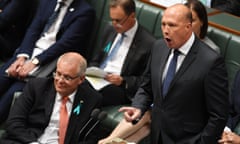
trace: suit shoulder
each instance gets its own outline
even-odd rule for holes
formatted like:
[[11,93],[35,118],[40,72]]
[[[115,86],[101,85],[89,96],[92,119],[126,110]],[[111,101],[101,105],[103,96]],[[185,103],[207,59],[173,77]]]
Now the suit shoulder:
[[88,3],[84,0],[81,0],[79,4],[80,5],[78,6],[82,8],[79,10],[84,11],[85,11],[85,10],[94,12],[95,11],[93,7]]
[[197,41],[196,39],[196,45],[198,45],[199,49],[198,47],[198,51],[201,52],[199,53],[205,55],[206,57],[213,58],[217,58],[222,56],[218,53],[208,45],[202,41],[198,39]]
[[156,40],[156,38],[145,28],[139,24],[138,31],[137,29],[136,35],[139,35],[144,37],[144,39],[152,42]]
[[39,88],[42,87],[48,87],[48,86],[53,84],[53,78],[32,78],[34,79],[30,79],[26,84],[28,85],[32,85],[31,86]]
[[89,83],[86,81],[83,82],[83,83],[79,85],[79,90],[83,92],[89,97],[91,97],[97,100],[99,100],[103,97],[99,94],[101,93],[98,93],[95,89],[91,87]]
[[36,83],[40,82],[38,83],[45,83],[49,82],[53,80],[53,78],[32,78],[31,80],[30,78],[28,82]]

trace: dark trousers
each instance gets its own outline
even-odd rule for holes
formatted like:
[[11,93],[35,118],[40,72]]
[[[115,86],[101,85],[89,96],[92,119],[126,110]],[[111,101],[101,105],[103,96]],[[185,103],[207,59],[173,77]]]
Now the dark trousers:
[[14,78],[8,77],[6,73],[5,72],[6,69],[14,62],[16,58],[14,57],[10,59],[10,60],[0,67],[0,124],[1,124],[6,120],[8,116],[9,110],[11,106],[12,101],[14,93],[17,91],[22,91],[23,87],[25,86],[25,82]]

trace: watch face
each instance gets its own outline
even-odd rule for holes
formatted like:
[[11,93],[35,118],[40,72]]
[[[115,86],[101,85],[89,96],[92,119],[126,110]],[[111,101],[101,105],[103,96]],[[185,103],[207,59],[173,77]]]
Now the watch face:
[[33,65],[34,63],[36,66],[39,62],[39,60],[35,58],[32,60]]

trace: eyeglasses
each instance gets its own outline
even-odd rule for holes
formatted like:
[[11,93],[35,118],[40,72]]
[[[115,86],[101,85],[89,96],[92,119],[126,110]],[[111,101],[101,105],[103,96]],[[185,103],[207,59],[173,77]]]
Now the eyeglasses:
[[112,22],[116,22],[118,26],[122,27],[122,25],[126,22],[130,15],[129,14],[126,18],[120,19],[112,19]]
[[58,72],[53,72],[53,77],[56,79],[61,79],[67,82],[69,82],[79,77],[81,76],[79,75],[78,75],[74,77],[72,77],[68,75],[64,75]]

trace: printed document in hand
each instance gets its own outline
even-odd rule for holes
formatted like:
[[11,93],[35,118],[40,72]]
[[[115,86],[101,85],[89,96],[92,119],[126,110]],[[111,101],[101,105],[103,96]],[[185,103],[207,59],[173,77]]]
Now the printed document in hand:
[[86,74],[86,78],[96,90],[99,90],[104,87],[110,84],[110,82],[106,81],[104,78],[107,74],[108,73],[103,70],[97,67],[89,67],[88,69],[87,67]]

